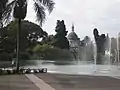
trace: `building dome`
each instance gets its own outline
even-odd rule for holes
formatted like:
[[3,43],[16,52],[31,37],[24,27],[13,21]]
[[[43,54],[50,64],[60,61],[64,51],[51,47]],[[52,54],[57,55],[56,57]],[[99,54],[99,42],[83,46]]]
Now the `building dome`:
[[72,33],[71,31],[68,35],[68,40],[78,40],[79,39],[77,35],[74,31],[74,25],[72,25]]
[[73,30],[70,34],[69,32],[68,39],[71,40],[78,40],[79,39],[77,35]]

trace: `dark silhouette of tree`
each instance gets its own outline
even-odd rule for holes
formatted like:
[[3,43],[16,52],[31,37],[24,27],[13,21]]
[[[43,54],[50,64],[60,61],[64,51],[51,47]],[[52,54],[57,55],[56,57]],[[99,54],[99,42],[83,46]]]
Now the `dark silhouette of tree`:
[[[9,23],[11,18],[11,15],[12,15],[16,18],[18,18],[18,17],[22,19],[26,16],[27,10],[27,4],[28,4],[27,0],[11,0],[11,2],[10,2],[5,6],[7,6],[4,13],[3,17],[3,21],[7,23]],[[33,2],[34,8],[33,8],[36,14],[36,19],[40,24],[41,26],[42,24],[45,20],[46,16],[46,10],[50,13],[51,13],[54,7],[54,3],[55,4],[52,0],[33,0]],[[1,1],[5,1],[7,0],[3,0]],[[14,14],[10,14],[13,13],[14,13]]]
[[69,42],[67,38],[66,37],[68,31],[66,31],[66,26],[65,28],[64,20],[60,21],[61,20],[57,20],[57,25],[55,29],[56,33],[56,35],[54,37],[53,45],[62,49],[69,49]]
[[0,0],[0,28],[3,27],[3,21],[2,23],[3,19],[2,21],[4,13],[6,6],[8,2],[8,0]]
[[105,48],[106,41],[106,37],[105,34],[103,34],[99,35],[99,33],[96,27],[93,32],[96,44],[97,48],[97,64],[102,64],[102,56],[105,55],[106,46]]

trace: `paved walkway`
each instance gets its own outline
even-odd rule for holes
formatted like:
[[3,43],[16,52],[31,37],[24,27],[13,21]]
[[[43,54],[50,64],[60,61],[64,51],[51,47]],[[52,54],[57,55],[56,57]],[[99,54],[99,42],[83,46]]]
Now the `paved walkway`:
[[93,76],[77,75],[70,75],[60,74],[56,74],[40,73],[42,74],[38,74],[32,75],[34,74],[18,75],[8,75],[0,76],[0,90],[120,90],[120,79],[110,78],[112,77],[98,76]]
[[0,90],[41,90],[33,83],[24,75],[3,75],[5,76],[0,76]]
[[57,74],[49,74],[43,73],[45,74],[34,74],[48,84],[56,90],[120,90],[120,79],[116,79],[111,77],[103,76],[95,76],[79,75],[73,75]]
[[40,90],[56,90],[53,88],[49,85],[43,81],[43,80],[32,74],[26,74],[26,75],[36,86],[40,88]]

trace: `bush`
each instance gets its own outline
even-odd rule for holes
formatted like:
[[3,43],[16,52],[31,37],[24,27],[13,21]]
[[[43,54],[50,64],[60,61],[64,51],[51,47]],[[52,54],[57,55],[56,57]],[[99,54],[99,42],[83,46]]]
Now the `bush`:
[[39,57],[44,60],[72,60],[72,56],[69,50],[62,49],[55,47],[50,46],[50,45],[45,44],[43,45],[36,45],[38,46],[34,47],[33,52]]
[[30,58],[30,57],[29,53],[25,52],[21,52],[20,55],[20,59],[23,60],[29,60]]
[[0,54],[0,61],[11,61],[12,59],[9,53],[3,52],[1,53]]

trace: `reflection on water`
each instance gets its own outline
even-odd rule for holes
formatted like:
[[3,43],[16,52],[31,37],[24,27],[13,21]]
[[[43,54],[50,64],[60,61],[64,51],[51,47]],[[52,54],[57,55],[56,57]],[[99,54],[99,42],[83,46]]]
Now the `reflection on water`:
[[120,76],[119,68],[117,66],[113,65],[96,65],[92,63],[88,62],[84,63],[86,62],[79,62],[77,65],[75,62],[71,61],[48,61],[50,60],[43,61],[37,60],[39,61],[28,61],[32,63],[33,62],[37,64],[32,65],[23,66],[26,68],[47,68],[49,73],[57,73],[72,74],[83,74],[87,75],[85,74],[90,75],[98,75],[113,76]]

